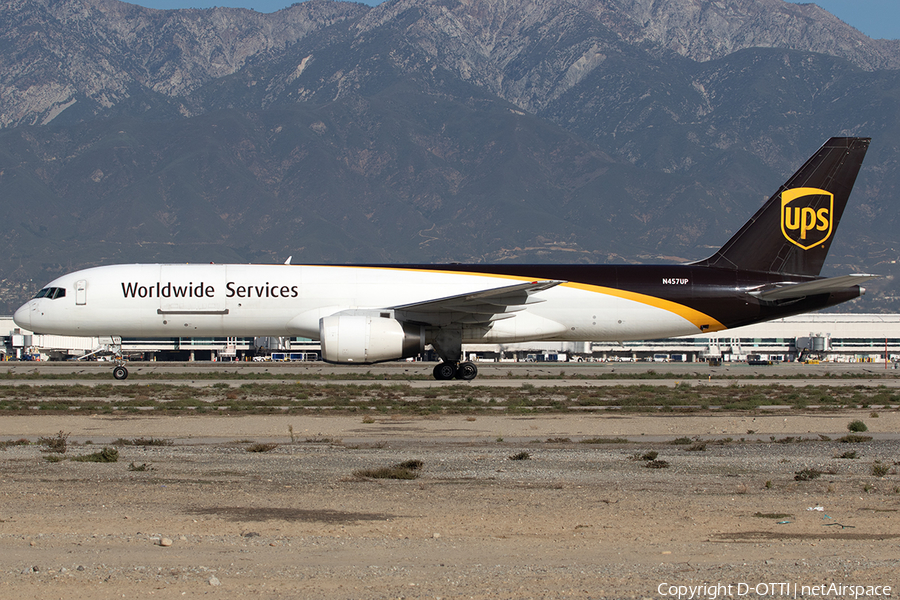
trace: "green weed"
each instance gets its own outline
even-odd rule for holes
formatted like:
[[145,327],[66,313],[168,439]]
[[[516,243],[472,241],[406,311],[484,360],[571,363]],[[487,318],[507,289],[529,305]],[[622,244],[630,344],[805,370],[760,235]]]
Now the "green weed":
[[71,460],[79,462],[95,462],[106,463],[117,462],[119,457],[119,453],[117,449],[112,447],[105,447],[101,450],[90,454],[72,457]]

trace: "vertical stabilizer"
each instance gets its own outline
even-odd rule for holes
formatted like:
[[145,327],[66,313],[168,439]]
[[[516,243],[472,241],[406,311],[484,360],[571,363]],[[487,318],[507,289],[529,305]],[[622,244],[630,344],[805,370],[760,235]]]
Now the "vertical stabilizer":
[[870,138],[831,138],[800,168],[724,246],[711,257],[694,264],[711,267],[812,276],[819,275],[870,142]]

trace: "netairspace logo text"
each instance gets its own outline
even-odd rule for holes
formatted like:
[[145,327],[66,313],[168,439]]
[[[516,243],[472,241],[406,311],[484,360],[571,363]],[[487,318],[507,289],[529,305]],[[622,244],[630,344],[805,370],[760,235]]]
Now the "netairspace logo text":
[[787,597],[791,598],[806,597],[841,598],[884,598],[892,596],[892,587],[876,585],[849,585],[834,583],[828,584],[808,585],[786,582],[748,584],[746,583],[689,585],[681,585],[664,582],[657,585],[658,596],[680,600],[714,600],[727,597],[744,597],[748,598],[769,597]]

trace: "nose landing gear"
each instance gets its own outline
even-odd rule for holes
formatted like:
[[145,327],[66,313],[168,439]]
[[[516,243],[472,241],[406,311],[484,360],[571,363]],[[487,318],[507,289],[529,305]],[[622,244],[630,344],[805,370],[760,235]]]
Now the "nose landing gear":
[[128,376],[128,371],[125,366],[125,362],[122,350],[121,337],[115,336],[110,339],[112,343],[108,346],[109,351],[113,353],[114,359],[116,365],[113,370],[113,377],[117,380],[125,380]]

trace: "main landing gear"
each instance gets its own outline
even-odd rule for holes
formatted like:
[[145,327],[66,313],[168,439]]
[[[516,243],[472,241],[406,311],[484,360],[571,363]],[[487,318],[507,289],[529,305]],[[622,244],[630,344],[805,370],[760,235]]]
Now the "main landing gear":
[[469,381],[474,379],[477,375],[477,368],[474,363],[468,361],[457,364],[452,362],[444,361],[435,366],[433,371],[433,375],[436,380],[446,380],[457,379]]
[[440,328],[430,342],[442,361],[433,370],[434,379],[445,380],[457,379],[471,382],[477,375],[478,371],[474,363],[460,360],[464,357],[462,350],[462,328]]

